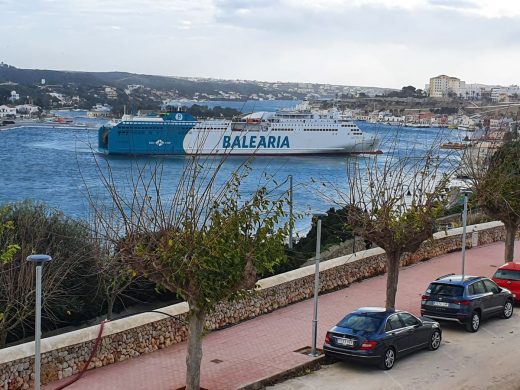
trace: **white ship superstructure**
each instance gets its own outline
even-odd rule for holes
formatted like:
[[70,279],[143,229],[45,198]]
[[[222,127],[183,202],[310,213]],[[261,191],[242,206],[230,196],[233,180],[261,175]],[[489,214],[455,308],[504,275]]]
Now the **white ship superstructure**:
[[380,141],[375,137],[366,137],[355,123],[335,109],[324,111],[312,111],[305,107],[298,107],[291,110],[280,110],[276,112],[257,112],[246,115],[237,121],[221,120],[208,120],[200,122],[191,129],[184,139],[183,148],[187,154],[276,155],[354,154],[381,153],[377,149]]

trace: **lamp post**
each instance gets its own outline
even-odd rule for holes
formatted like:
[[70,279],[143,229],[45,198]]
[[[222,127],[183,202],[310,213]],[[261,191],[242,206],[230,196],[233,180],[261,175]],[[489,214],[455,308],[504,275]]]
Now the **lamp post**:
[[464,197],[464,206],[462,218],[463,225],[462,242],[462,280],[464,280],[465,274],[465,258],[466,236],[467,214],[467,205],[468,197],[472,192],[466,189],[461,191]]
[[316,350],[317,334],[317,325],[318,321],[317,317],[318,305],[319,283],[319,271],[321,239],[321,217],[328,215],[325,213],[317,213],[312,216],[317,218],[317,232],[316,245],[315,268],[314,293],[314,306],[312,326],[312,344],[310,356],[315,357],[317,356]]
[[288,176],[289,180],[289,220],[290,224],[289,229],[289,240],[288,245],[289,249],[293,249],[293,177],[294,176],[290,175]]
[[32,255],[27,257],[27,261],[35,263],[36,267],[36,301],[35,324],[35,360],[34,365],[35,369],[34,388],[36,390],[40,390],[41,374],[41,352],[40,348],[41,340],[41,317],[42,295],[42,270],[43,264],[52,260],[51,256],[39,254],[40,255]]

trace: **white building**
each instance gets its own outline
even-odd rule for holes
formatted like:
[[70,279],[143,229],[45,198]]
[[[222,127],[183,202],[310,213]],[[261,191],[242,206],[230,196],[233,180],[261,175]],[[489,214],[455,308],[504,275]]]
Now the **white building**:
[[102,117],[106,117],[110,116],[112,108],[112,107],[106,104],[103,104],[97,103],[91,110],[87,112],[87,117],[91,118]]
[[59,100],[60,104],[68,104],[67,99],[63,94],[54,92],[52,92],[48,94],[50,95],[58,100]]
[[479,119],[470,117],[471,116],[464,115],[457,119],[457,123],[458,127],[462,129],[475,130],[478,122],[479,122]]
[[16,117],[16,107],[13,107],[5,105],[1,105],[0,108],[0,118],[11,117]]
[[20,98],[19,94],[15,91],[13,90],[11,93],[11,95],[9,99],[12,102],[14,102],[20,99]]
[[17,113],[23,115],[37,115],[39,112],[39,107],[31,104],[24,104],[22,105],[17,105],[16,108]]
[[108,99],[117,99],[117,92],[115,88],[109,87],[105,87],[104,91]]
[[479,84],[465,84],[464,88],[462,88],[459,92],[459,97],[470,100],[480,100],[482,97],[482,93],[484,89],[483,85]]
[[519,87],[515,85],[511,85],[513,86],[505,87],[495,87],[491,89],[491,99],[496,102],[509,102],[510,98],[514,96],[517,98],[520,96],[520,87]]
[[131,85],[127,85],[127,88],[124,90],[127,95],[129,95],[135,90],[139,90],[144,89],[144,85],[137,84],[133,84]]

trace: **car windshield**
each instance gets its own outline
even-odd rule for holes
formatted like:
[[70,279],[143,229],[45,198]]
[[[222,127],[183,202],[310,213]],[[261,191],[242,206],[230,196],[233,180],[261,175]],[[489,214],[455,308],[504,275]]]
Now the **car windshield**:
[[435,283],[431,283],[426,292],[433,295],[441,295],[455,297],[463,295],[463,287],[455,285],[447,284]]
[[520,281],[520,271],[514,270],[502,269],[498,269],[500,270],[497,270],[494,276],[494,278],[512,280],[516,281]]
[[356,331],[375,332],[380,326],[383,319],[379,316],[372,316],[369,314],[355,314],[353,313],[348,315],[340,321],[337,325],[339,327],[348,328]]

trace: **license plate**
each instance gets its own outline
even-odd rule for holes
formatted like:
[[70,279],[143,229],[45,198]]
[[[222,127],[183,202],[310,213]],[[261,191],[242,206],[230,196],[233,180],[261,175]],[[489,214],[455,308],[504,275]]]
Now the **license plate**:
[[348,346],[352,346],[354,345],[354,341],[353,339],[343,338],[338,338],[337,341],[338,344],[341,345]]
[[437,301],[433,302],[433,305],[436,306],[446,307],[450,304],[447,302],[440,302]]

